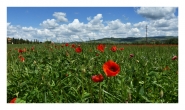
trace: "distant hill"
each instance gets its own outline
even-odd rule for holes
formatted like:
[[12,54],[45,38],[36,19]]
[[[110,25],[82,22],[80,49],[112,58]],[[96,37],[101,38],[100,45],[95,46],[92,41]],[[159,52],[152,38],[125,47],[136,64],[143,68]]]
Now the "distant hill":
[[[142,42],[146,42],[146,37],[129,37],[125,38],[106,38],[94,40],[86,41],[88,42],[103,43],[127,43]],[[159,42],[174,38],[177,38],[178,40],[178,36],[154,36],[152,37],[147,37],[147,42],[148,42],[161,41]]]

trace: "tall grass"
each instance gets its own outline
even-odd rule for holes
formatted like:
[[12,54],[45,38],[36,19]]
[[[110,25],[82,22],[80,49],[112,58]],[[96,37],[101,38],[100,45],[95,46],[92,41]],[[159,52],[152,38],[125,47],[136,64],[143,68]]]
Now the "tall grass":
[[[7,52],[7,104],[15,97],[26,103],[96,103],[100,102],[105,103],[172,103],[178,103],[178,60],[171,60],[174,55],[178,56],[178,46],[152,46],[144,45],[140,46],[124,45],[115,44],[118,50],[113,53],[110,48],[114,45],[106,44],[105,51],[101,52],[96,48],[97,44],[89,44],[83,43],[79,44],[82,49],[82,53],[76,53],[74,48],[72,48],[70,43],[68,47],[62,44],[55,44],[23,45],[8,45]],[[121,70],[117,76],[113,77],[107,77],[103,70],[103,64],[109,60],[112,60],[118,64],[119,64]],[[93,82],[91,77],[98,74],[102,74],[104,78],[103,82]],[[19,48],[27,48],[26,52],[21,53],[17,52]],[[19,56],[20,54],[25,58],[24,62],[20,61]],[[34,51],[30,50],[33,45],[34,47]],[[130,57],[130,53],[134,55],[134,57]],[[124,48],[124,50],[119,50],[119,48]]]

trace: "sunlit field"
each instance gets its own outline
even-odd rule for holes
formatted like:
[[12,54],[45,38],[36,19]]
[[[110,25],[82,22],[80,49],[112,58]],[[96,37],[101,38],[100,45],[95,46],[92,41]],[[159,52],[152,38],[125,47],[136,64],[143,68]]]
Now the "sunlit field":
[[7,103],[178,103],[178,45],[142,45],[100,44],[88,44],[84,43],[78,44],[56,44],[51,44],[7,44]]

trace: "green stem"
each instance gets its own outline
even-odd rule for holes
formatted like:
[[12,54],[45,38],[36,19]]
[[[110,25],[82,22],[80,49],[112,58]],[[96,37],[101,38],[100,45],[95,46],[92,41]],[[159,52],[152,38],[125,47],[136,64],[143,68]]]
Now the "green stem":
[[102,96],[101,91],[102,93],[101,87],[101,83],[99,83],[99,103],[102,103],[102,99],[101,94]]
[[45,103],[47,103],[46,95],[46,91],[45,94]]
[[116,76],[114,76],[114,79],[113,88],[115,88],[116,80]]
[[110,81],[108,80],[110,80],[108,76],[107,78],[107,92],[109,89],[109,85],[110,87],[109,83]]

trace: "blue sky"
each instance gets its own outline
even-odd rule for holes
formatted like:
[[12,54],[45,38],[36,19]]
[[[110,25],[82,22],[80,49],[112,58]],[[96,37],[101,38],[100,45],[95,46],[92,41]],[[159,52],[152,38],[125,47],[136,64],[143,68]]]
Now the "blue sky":
[[40,41],[44,41],[49,40],[61,42],[80,41],[81,39],[85,41],[89,39],[97,39],[109,37],[121,38],[130,37],[145,37],[145,26],[148,25],[148,36],[163,36],[163,35],[167,36],[171,35],[174,36],[178,36],[178,7],[7,7],[7,37],[22,38],[31,40],[36,39]]

